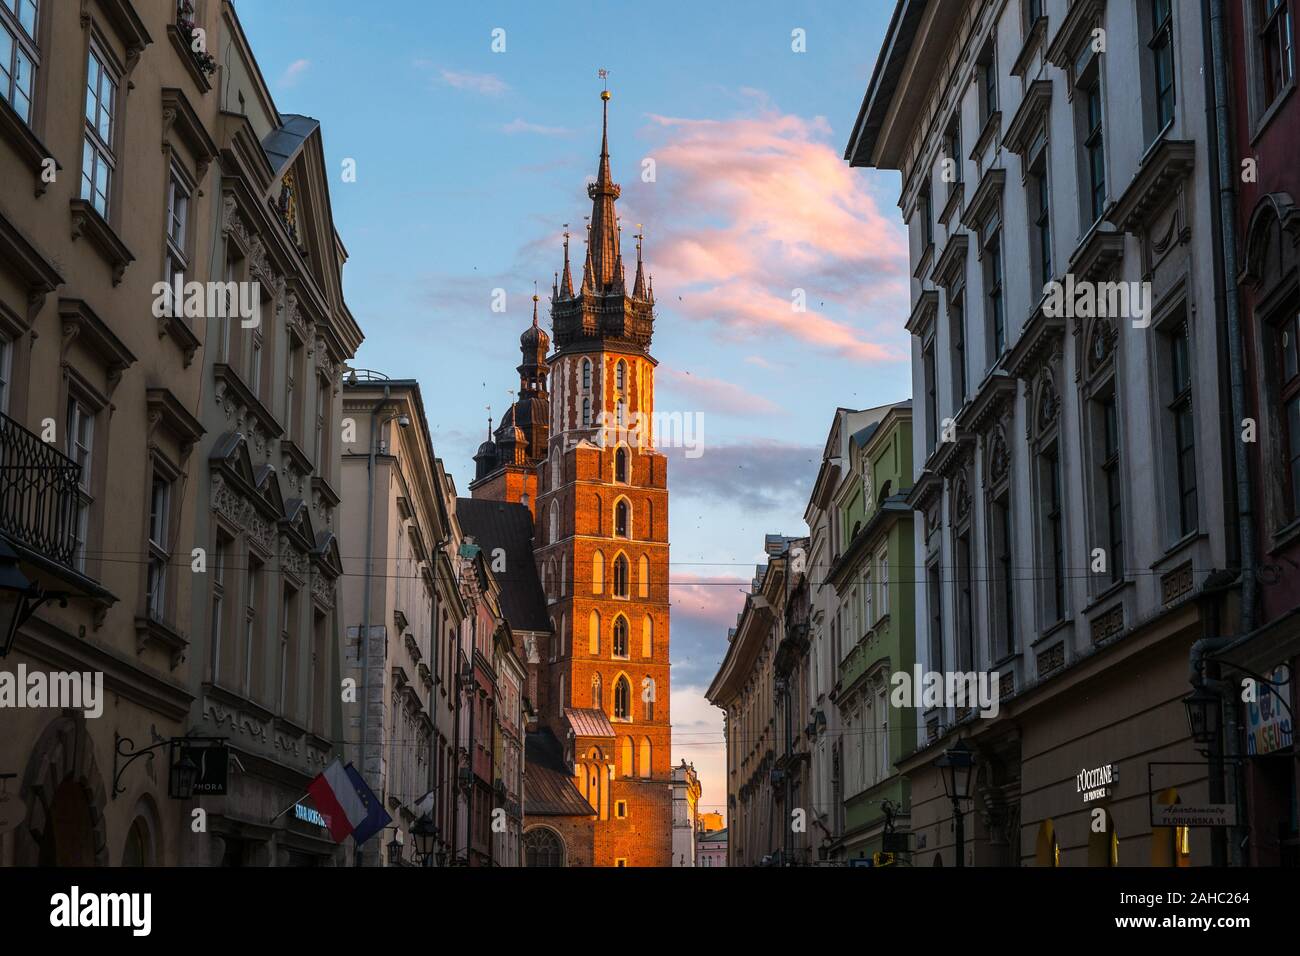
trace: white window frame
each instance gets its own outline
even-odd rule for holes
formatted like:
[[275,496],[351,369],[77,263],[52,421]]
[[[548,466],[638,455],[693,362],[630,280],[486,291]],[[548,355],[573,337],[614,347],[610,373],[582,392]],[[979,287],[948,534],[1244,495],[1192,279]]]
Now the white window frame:
[[[83,162],[81,184],[81,198],[90,203],[107,222],[111,218],[113,180],[117,170],[117,160],[114,153],[116,117],[120,80],[108,65],[109,61],[93,40],[87,56],[86,110],[83,114]],[[89,115],[92,99],[94,116]]]
[[[39,0],[16,0],[18,9],[24,11],[30,10],[30,16],[24,16],[13,9],[15,0],[0,0],[0,33],[9,43],[8,49],[0,52],[0,96],[6,100],[27,125],[31,125],[34,106],[36,79],[40,66],[40,49],[37,43],[40,19]],[[21,100],[16,97],[21,92]]]

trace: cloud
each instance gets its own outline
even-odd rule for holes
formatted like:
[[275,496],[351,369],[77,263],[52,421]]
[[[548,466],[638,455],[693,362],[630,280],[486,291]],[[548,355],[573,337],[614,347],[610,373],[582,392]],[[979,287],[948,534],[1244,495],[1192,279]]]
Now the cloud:
[[668,394],[682,396],[699,409],[732,415],[767,415],[782,412],[781,407],[767,399],[731,382],[694,373],[668,368],[657,371],[657,381]]
[[[892,217],[882,216],[865,175],[848,167],[830,141],[831,131],[827,120],[782,113],[758,95],[750,95],[757,112],[727,119],[691,119],[650,115],[648,156],[656,161],[656,183],[638,190],[637,197],[650,207],[640,213],[662,231],[653,237],[654,271],[661,304],[685,314],[688,319],[715,326],[728,339],[739,340],[778,331],[792,339],[864,363],[907,361],[908,353],[903,341],[872,341],[866,329],[835,313],[859,314],[864,308],[907,309],[908,282],[905,234]],[[804,311],[795,308],[801,289]]]
[[820,463],[821,447],[797,445],[770,440],[759,440],[754,442],[720,445],[705,442],[700,457],[688,458],[684,448],[664,449],[670,460],[670,480],[674,498],[697,497],[730,504],[746,509],[788,510],[793,506],[801,516]]
[[308,70],[311,65],[311,61],[307,59],[298,59],[289,65],[285,70],[278,81],[278,85],[286,88],[295,86],[304,73]]
[[506,92],[509,88],[508,84],[494,74],[486,74],[463,71],[455,71],[444,68],[439,71],[443,82],[454,88],[484,95],[495,96]]
[[513,135],[514,134],[527,133],[546,136],[566,136],[571,134],[573,130],[563,127],[547,126],[526,121],[521,118],[517,118],[501,127],[502,132]]

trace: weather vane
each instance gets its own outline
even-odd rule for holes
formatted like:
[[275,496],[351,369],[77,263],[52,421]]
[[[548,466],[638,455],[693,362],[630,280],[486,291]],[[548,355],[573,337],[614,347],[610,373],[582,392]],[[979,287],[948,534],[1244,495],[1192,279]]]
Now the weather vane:
[[598,76],[604,83],[604,87],[607,92],[608,89],[608,79],[609,71],[603,67],[598,70]]

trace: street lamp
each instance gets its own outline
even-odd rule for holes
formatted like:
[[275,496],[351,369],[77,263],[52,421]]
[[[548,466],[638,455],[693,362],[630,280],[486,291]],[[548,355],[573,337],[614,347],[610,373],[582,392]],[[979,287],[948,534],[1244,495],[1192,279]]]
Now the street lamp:
[[954,818],[956,851],[956,866],[964,866],[964,818],[961,806],[961,801],[969,798],[974,762],[974,754],[964,739],[959,739],[955,745],[947,750],[937,759],[935,765],[940,769],[946,796],[952,801]]
[[199,774],[199,767],[191,758],[188,751],[182,748],[180,758],[172,764],[170,770],[172,794],[178,799],[189,799],[193,796],[194,786]]
[[1219,739],[1222,715],[1220,698],[1202,685],[1196,687],[1183,701],[1192,738],[1197,744],[1208,745]]
[[426,813],[417,820],[412,830],[417,854],[420,859],[422,866],[429,866],[433,858],[435,846],[438,844],[440,835],[438,827],[434,824],[430,815]]
[[387,845],[387,857],[389,866],[399,866],[401,863],[401,858],[403,846],[400,837],[400,831],[395,828],[393,838]]

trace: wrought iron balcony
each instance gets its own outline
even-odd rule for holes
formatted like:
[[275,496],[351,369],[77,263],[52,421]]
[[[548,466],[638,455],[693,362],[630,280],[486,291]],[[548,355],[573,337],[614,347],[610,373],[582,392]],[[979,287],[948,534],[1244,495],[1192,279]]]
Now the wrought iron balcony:
[[67,568],[75,570],[75,534],[80,466],[56,448],[6,415],[0,414],[0,530],[13,544],[22,546]]

